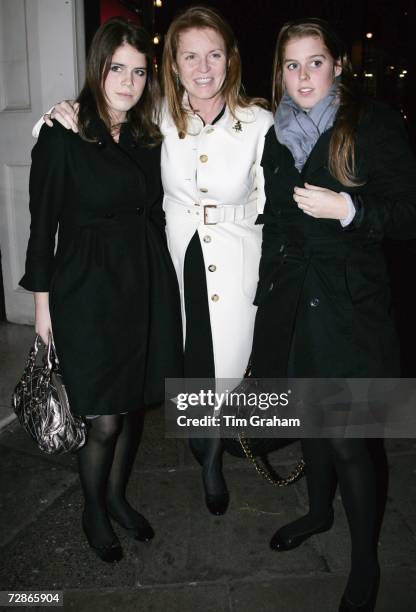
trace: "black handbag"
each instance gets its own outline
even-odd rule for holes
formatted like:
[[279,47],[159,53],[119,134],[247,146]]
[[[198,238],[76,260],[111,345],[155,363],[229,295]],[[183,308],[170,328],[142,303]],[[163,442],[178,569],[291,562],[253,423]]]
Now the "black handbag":
[[[243,431],[233,438],[223,436],[222,439],[223,448],[231,455],[242,458],[246,457],[253,465],[258,473],[271,484],[280,487],[287,486],[294,483],[304,475],[305,467],[305,463],[303,459],[299,461],[292,472],[287,476],[283,477],[277,473],[274,467],[270,464],[268,456],[270,453],[283,448],[296,441],[295,439],[281,438],[247,438]],[[251,370],[249,365],[245,373],[244,378],[241,383],[232,391],[237,394],[259,393],[258,382],[251,379]],[[256,458],[260,458],[260,463]]]
[[12,407],[20,423],[33,439],[42,451],[49,454],[57,454],[76,451],[86,443],[86,425],[83,418],[72,414],[61,373],[54,343],[52,336],[49,337],[49,343],[44,352],[42,365],[36,365],[36,359],[40,346],[45,347],[39,335],[36,335],[34,343],[30,350],[22,377],[16,386],[12,398]]

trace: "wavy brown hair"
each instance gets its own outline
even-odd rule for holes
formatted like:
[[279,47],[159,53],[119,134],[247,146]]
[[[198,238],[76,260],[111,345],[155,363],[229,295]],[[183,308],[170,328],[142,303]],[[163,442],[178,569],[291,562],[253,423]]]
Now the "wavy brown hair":
[[144,29],[131,21],[120,17],[116,17],[108,20],[97,30],[91,43],[87,60],[85,83],[77,99],[79,103],[78,121],[79,133],[85,140],[90,140],[89,127],[92,119],[99,116],[103,121],[110,132],[113,128],[104,91],[104,83],[111,66],[112,58],[117,48],[125,44],[129,44],[146,57],[147,71],[146,84],[140,100],[127,113],[127,117],[133,138],[137,141],[149,146],[155,145],[161,142],[162,138],[159,128],[154,122],[155,112],[159,105],[160,93],[154,66],[152,39]]
[[235,35],[229,25],[218,11],[212,8],[200,5],[188,8],[179,14],[172,22],[166,35],[163,54],[162,73],[163,91],[169,111],[177,128],[179,137],[184,138],[187,132],[188,119],[190,111],[183,106],[184,88],[177,77],[176,62],[180,36],[185,31],[191,29],[211,29],[217,32],[222,38],[225,44],[227,64],[227,73],[221,92],[232,115],[236,118],[237,107],[247,108],[255,104],[267,108],[267,101],[261,98],[250,98],[245,95],[242,85],[241,74],[241,59]]
[[340,104],[330,141],[328,166],[331,173],[341,184],[351,187],[361,184],[356,176],[355,133],[363,111],[361,100],[354,83],[352,66],[344,44],[329,24],[323,20],[315,18],[288,21],[280,30],[277,40],[273,64],[272,109],[274,113],[284,93],[284,84],[283,73],[285,49],[289,40],[311,36],[320,38],[329,52],[332,58],[342,69],[338,88],[340,100]]

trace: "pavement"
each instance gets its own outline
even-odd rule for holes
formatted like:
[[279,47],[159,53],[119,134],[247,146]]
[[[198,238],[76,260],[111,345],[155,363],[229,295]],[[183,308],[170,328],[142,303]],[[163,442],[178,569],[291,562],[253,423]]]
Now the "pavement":
[[[108,565],[98,560],[86,544],[80,527],[81,497],[74,455],[50,456],[42,454],[14,419],[9,407],[9,397],[22,369],[33,335],[33,328],[1,323],[0,328],[0,552],[0,591],[63,591],[63,609],[79,611],[204,612],[336,612],[348,575],[349,541],[346,519],[338,493],[335,502],[335,524],[331,531],[312,538],[293,551],[279,554],[268,549],[268,541],[278,527],[307,511],[305,479],[287,488],[276,488],[262,480],[246,460],[225,456],[224,468],[231,495],[230,510],[222,517],[213,517],[205,508],[199,469],[183,440],[165,439],[163,410],[159,408],[146,411],[145,431],[129,487],[129,499],[152,523],[157,535],[152,542],[145,544],[132,541],[116,528],[126,555],[119,564]],[[398,439],[385,442],[390,473],[387,503],[379,544],[379,552],[382,575],[377,612],[412,612],[416,607],[416,439]],[[282,474],[293,468],[299,458],[300,446],[296,443],[272,455],[272,463]]]

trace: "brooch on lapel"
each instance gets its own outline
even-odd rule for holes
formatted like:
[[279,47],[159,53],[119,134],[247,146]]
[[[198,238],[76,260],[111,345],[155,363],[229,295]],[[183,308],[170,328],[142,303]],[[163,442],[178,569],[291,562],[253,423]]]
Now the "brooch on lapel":
[[233,128],[236,132],[242,132],[242,126],[240,120],[238,120],[234,123]]

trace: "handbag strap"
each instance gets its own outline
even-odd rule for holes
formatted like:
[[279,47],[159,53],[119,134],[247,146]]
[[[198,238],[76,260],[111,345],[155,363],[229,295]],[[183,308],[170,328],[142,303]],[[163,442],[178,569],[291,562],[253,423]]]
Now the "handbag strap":
[[[247,438],[246,438],[242,432],[238,436],[239,441],[245,455],[251,462],[260,476],[261,476],[271,484],[280,487],[288,486],[301,478],[305,470],[305,463],[303,459],[299,461],[292,472],[288,476],[283,478],[272,472],[271,468],[267,465],[264,467],[257,461],[252,452]],[[245,371],[244,377],[249,379],[252,375],[251,364],[251,360],[250,360]]]
[[246,456],[251,462],[260,476],[261,476],[271,484],[280,487],[288,486],[301,478],[305,470],[305,463],[303,459],[299,461],[292,472],[288,476],[283,478],[277,475],[273,474],[271,470],[268,466],[264,467],[257,461],[252,452],[247,438],[242,433],[237,437]]
[[33,343],[30,349],[26,362],[25,371],[32,372],[35,366],[36,359],[39,349],[42,345],[41,337],[37,334]]
[[58,369],[59,365],[59,361],[57,356],[56,349],[54,341],[52,332],[50,331],[48,344],[47,348],[46,361],[49,369],[52,370],[52,368]]
[[[52,334],[50,332],[48,344],[46,348],[46,353],[43,358],[43,369],[45,374],[49,376],[53,369],[58,369],[59,363]],[[45,344],[39,334],[36,334],[34,342],[29,351],[26,363],[25,370],[26,374],[31,374],[34,370],[38,353],[40,348],[45,348]]]

